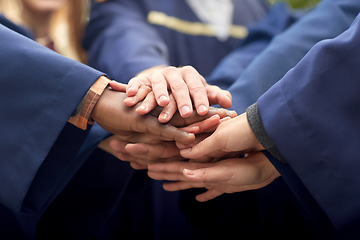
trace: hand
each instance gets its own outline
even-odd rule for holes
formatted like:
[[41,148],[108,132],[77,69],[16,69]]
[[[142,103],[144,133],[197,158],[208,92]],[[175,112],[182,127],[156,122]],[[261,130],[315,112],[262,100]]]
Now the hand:
[[207,201],[217,197],[225,193],[231,193],[257,189],[261,188],[268,185],[280,175],[273,165],[268,160],[263,153],[256,153],[244,158],[233,158],[212,163],[178,162],[157,163],[148,166],[148,175],[155,180],[169,180],[178,182],[164,183],[163,188],[168,191],[175,191],[193,188],[204,188],[209,189],[204,193],[197,195],[196,199],[201,202]]
[[151,133],[157,136],[160,136],[169,140],[175,140],[186,144],[191,142],[195,139],[194,135],[179,129],[169,124],[163,124],[158,121],[156,117],[149,115],[140,116],[135,112],[133,108],[127,107],[123,102],[127,95],[124,93],[112,90],[107,87],[98,101],[91,114],[91,117],[102,127],[106,130],[114,134],[124,135],[129,134],[134,132]]
[[[113,136],[103,141],[99,145],[99,147],[115,156],[121,160],[130,162],[132,167],[136,169],[146,169],[148,164],[157,162],[185,160],[180,156],[178,146],[177,148],[174,142],[149,133],[132,133],[134,134],[123,136]],[[194,113],[192,117],[185,119],[178,117],[174,117],[172,120],[172,125],[177,126],[183,126],[193,122],[194,123],[181,129],[196,134],[207,131],[217,126],[222,119],[230,117],[235,117],[237,113],[221,109],[211,108],[206,116],[199,116]],[[204,119],[205,117],[209,117],[200,122],[195,122]]]
[[[148,74],[140,74],[136,77],[130,80],[128,84],[127,93],[129,97],[125,102],[129,107],[146,98],[137,110],[138,114],[145,114],[152,110],[157,105],[165,107],[162,116],[159,120],[163,122],[169,121],[178,108],[182,117],[189,117],[193,111],[191,97],[194,101],[195,107],[199,115],[204,115],[208,112],[209,104],[219,104],[223,107],[227,108],[231,106],[231,97],[230,93],[215,86],[208,85],[205,80],[193,67],[186,66],[181,68],[169,67],[159,70],[155,70]],[[172,90],[169,97],[168,89]]]
[[180,156],[179,151],[174,142],[172,140],[171,142],[154,135],[146,133],[136,133],[126,136],[114,135],[102,141],[98,146],[101,149],[111,154],[119,159],[123,161],[128,161],[133,168],[138,170],[141,169],[147,169],[147,165],[150,163],[162,162],[167,161],[177,161],[184,160],[184,158]]
[[[192,146],[184,145],[184,148],[179,152],[183,157],[196,160],[206,156],[213,158],[216,158],[224,156],[232,152],[236,152],[240,154],[244,154],[250,152],[263,150],[264,149],[261,145],[256,138],[249,125],[247,120],[246,113],[239,116],[223,122],[219,125],[213,134],[203,140],[199,142],[195,140],[196,145]],[[178,146],[181,148],[181,144]]]

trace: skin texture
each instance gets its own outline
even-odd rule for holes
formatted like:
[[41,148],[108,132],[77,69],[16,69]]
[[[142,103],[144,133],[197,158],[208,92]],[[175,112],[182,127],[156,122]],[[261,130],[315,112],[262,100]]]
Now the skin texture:
[[213,163],[179,162],[158,163],[149,165],[148,175],[152,178],[158,180],[165,180],[176,181],[163,184],[164,189],[170,191],[175,191],[193,188],[207,188],[206,192],[198,195],[196,199],[202,202],[207,201],[226,193],[230,193],[239,192],[261,188],[269,184],[280,175],[274,167],[261,152],[242,158],[230,158]]
[[218,104],[223,107],[227,108],[231,107],[231,96],[229,92],[212,85],[207,84],[204,78],[191,66],[187,66],[179,68],[159,66],[143,72],[129,81],[128,86],[126,91],[129,97],[124,101],[128,106],[132,106],[140,101],[144,101],[137,109],[138,114],[145,114],[151,111],[157,105],[165,107],[159,117],[159,122],[168,122],[178,109],[182,117],[189,117],[193,111],[193,103],[198,115],[205,115],[209,109],[209,105]]
[[129,135],[135,132],[149,133],[171,140],[187,143],[191,143],[194,139],[194,134],[190,134],[171,125],[158,122],[157,118],[151,115],[147,115],[141,116],[136,113],[133,108],[127,107],[123,102],[127,95],[122,92],[115,91],[111,89],[107,88],[102,95],[94,108],[91,117],[101,126],[106,130],[117,135]]
[[[147,169],[147,164],[151,163],[167,161],[174,161],[183,160],[184,158],[180,156],[180,151],[175,142],[149,133],[135,133],[127,135],[115,135],[111,137],[99,144],[100,148],[112,154],[123,161],[129,161],[135,169]],[[191,117],[184,119],[177,113],[169,123],[175,126],[180,127],[187,132],[197,134],[208,131],[213,131],[219,123],[237,115],[232,111],[228,111],[224,109],[210,108],[208,114],[204,116],[198,115],[194,112]],[[161,111],[160,109],[152,113],[156,116]],[[204,137],[208,135],[208,133],[204,133]]]

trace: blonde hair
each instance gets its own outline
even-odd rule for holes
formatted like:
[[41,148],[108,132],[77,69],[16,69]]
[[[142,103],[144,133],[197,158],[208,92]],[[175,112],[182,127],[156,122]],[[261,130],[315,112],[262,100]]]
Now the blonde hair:
[[[88,0],[68,0],[66,4],[60,9],[54,13],[50,25],[49,36],[52,40],[54,42],[55,50],[62,55],[84,63],[86,62],[86,56],[81,44],[84,29],[88,16]],[[21,0],[0,0],[0,12],[11,21],[17,24],[22,24],[21,16],[23,9],[23,5]]]

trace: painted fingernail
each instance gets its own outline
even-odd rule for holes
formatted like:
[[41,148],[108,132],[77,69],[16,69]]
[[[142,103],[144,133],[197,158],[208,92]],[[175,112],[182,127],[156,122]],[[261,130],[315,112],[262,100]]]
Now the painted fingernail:
[[191,110],[188,106],[183,106],[181,109],[181,114],[184,115],[188,114]]
[[198,108],[199,113],[202,113],[207,111],[207,107],[204,105],[200,105]]

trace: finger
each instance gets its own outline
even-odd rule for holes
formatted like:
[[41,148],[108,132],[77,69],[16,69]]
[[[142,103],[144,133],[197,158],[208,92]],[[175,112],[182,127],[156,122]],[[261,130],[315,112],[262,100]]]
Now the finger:
[[230,172],[228,168],[227,168],[222,165],[213,165],[213,166],[206,168],[199,169],[193,170],[184,168],[183,172],[184,176],[191,181],[198,182],[212,183],[228,181],[233,175],[232,173],[228,173]]
[[206,138],[192,147],[180,150],[180,154],[185,158],[194,159],[197,159],[210,154],[218,150],[219,146],[219,143],[216,138],[212,135],[210,135],[210,136]]
[[133,106],[137,103],[141,101],[151,92],[151,88],[150,88],[146,86],[140,86],[136,95],[132,97],[127,97],[124,101],[125,105],[129,106]]
[[115,156],[116,152],[117,151],[115,151],[111,148],[109,144],[112,138],[113,137],[109,137],[105,139],[98,144],[98,148],[101,149],[106,152]]
[[142,143],[130,144],[130,143],[125,146],[125,150],[130,154],[137,155],[146,155],[159,158],[168,158],[176,156],[179,156],[179,158],[183,159],[180,155],[180,151],[176,146],[174,142],[163,142],[165,143],[155,144],[146,144]]
[[153,179],[156,180],[160,180],[177,181],[189,181],[180,173],[174,173],[162,172],[158,172],[148,171],[148,176]]
[[209,190],[203,193],[196,196],[196,200],[200,202],[205,202],[213,199],[223,194],[224,192],[214,189],[209,189]]
[[135,110],[139,115],[143,115],[148,113],[154,109],[157,105],[153,92],[150,92],[143,101],[139,107]]
[[147,165],[145,165],[135,162],[130,162],[130,165],[133,169],[138,170],[143,170],[147,169]]
[[168,83],[175,100],[176,100],[178,109],[180,113],[181,116],[186,118],[186,117],[190,116],[193,110],[192,107],[192,102],[190,96],[189,90],[184,80],[183,79],[179,69],[172,67],[171,67],[164,69],[163,72],[165,78]]
[[216,86],[212,85],[207,85],[206,89],[207,91],[207,95],[211,105],[218,104],[222,107],[227,108],[231,107],[232,103],[232,97],[229,91],[223,90]]
[[228,116],[233,117],[237,116],[237,112],[228,110],[222,108],[218,108],[210,107],[208,112],[206,115],[202,116],[198,115],[195,111],[189,117],[185,118],[181,117],[180,114],[176,113],[174,115],[171,119],[170,122],[172,125],[180,127],[184,127],[194,123],[202,121],[214,115],[219,115],[221,119]]
[[150,88],[151,86],[151,84],[146,74],[141,74],[129,80],[128,85],[126,91],[127,95],[130,97],[132,97],[136,95],[138,91],[141,86],[146,86]]
[[134,143],[138,143],[151,144],[161,143],[165,141],[170,141],[170,140],[148,133],[136,133],[126,137],[120,137],[120,140],[123,139],[128,142]]
[[117,91],[124,92],[126,92],[127,85],[125,84],[120,83],[115,81],[111,81],[109,84],[109,86],[113,89]]
[[163,186],[164,190],[172,192],[175,191],[184,190],[194,188],[203,188],[204,186],[205,185],[201,183],[183,182],[182,181],[178,182],[164,183]]
[[[206,132],[210,132],[214,131],[217,126],[220,122],[220,116],[218,115],[214,115],[209,118],[197,123],[192,124],[186,127],[182,128],[181,129],[185,131],[194,133],[195,134]],[[195,131],[195,127],[198,131],[197,132],[193,132]]]
[[119,152],[125,152],[125,147],[128,142],[126,141],[122,141],[114,139],[109,142],[110,149],[111,148],[114,150],[112,151]]
[[182,172],[185,166],[189,167],[190,166],[185,163],[187,162],[170,162],[168,163],[161,163],[149,164],[148,167],[149,171],[156,172],[164,172],[181,173],[182,175]]
[[195,139],[192,143],[188,144],[184,144],[182,143],[176,142],[176,145],[180,150],[190,148],[194,146],[209,136],[210,136],[210,133],[199,133],[201,134],[197,134]]
[[[169,102],[170,100],[168,92],[168,85],[167,81],[162,73],[163,72],[155,71],[149,76],[150,83],[151,81],[152,90],[154,93],[154,94],[156,101],[159,106],[166,106]],[[173,67],[168,67],[171,68]]]
[[142,118],[141,120],[141,124],[138,124],[136,120],[135,119],[131,125],[130,124],[130,129],[133,131],[146,133],[146,132],[162,137],[171,141],[174,141],[179,142],[185,144],[189,144],[195,140],[195,135],[191,133],[188,133],[178,128],[173,126],[170,124],[164,124],[159,122],[158,119],[148,114],[146,115],[140,116],[138,116]]
[[133,156],[126,153],[121,152],[117,152],[115,155],[119,160],[129,162],[133,162],[140,161],[146,165],[146,162],[144,162],[140,159],[137,159],[139,158]]
[[230,108],[232,105],[232,99],[231,95],[228,91],[224,90],[223,90],[219,92],[216,97],[217,99],[218,104],[222,107],[226,108]]
[[200,163],[192,162],[179,161],[175,162],[165,162],[161,163],[149,164],[148,167],[149,171],[156,172],[164,172],[175,173],[179,173],[183,174],[183,170],[186,168],[187,169],[196,169],[209,167],[214,165],[214,163]]
[[177,111],[177,105],[175,100],[172,94],[170,94],[170,101],[163,109],[158,118],[158,119],[161,123],[165,123],[171,120],[173,116]]
[[181,69],[182,75],[182,77],[186,83],[188,87],[190,94],[191,98],[193,99],[196,110],[199,115],[204,115],[208,112],[209,108],[209,103],[207,95],[207,92],[204,84],[205,80],[193,67],[189,66],[186,66]]
[[231,117],[227,117],[220,119],[220,123],[227,121],[231,119]]

